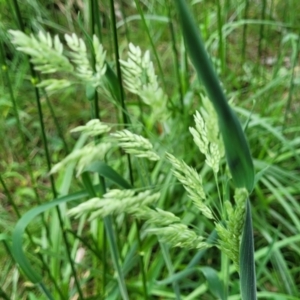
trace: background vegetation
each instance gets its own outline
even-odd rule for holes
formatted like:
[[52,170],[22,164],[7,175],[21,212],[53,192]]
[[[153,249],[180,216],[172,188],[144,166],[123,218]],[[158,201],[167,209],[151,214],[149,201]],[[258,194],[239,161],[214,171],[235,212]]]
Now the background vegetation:
[[[176,11],[172,1],[43,1],[19,1],[20,12],[19,16],[13,0],[0,2],[0,27],[2,73],[0,91],[0,137],[1,141],[0,162],[1,173],[0,208],[0,296],[4,299],[45,299],[44,295],[19,270],[11,254],[11,234],[20,216],[31,209],[54,198],[82,190],[82,179],[76,179],[71,169],[52,178],[48,175],[51,166],[60,161],[75,148],[81,148],[81,140],[69,130],[86,123],[95,112],[95,98],[99,104],[99,115],[102,121],[122,125],[124,108],[100,92],[92,100],[84,86],[74,85],[57,94],[49,95],[32,85],[41,75],[33,73],[26,56],[16,51],[10,40],[8,29],[20,29],[20,16],[27,34],[41,30],[62,36],[73,32],[84,38],[96,32],[107,53],[107,61],[117,74],[116,45],[121,58],[126,59],[129,42],[141,47],[142,51],[149,49],[159,82],[167,96],[168,120],[156,121],[148,106],[142,103],[137,96],[129,93],[125,95],[127,109],[135,130],[150,139],[161,156],[168,151],[195,168],[205,178],[203,185],[211,199],[218,199],[216,184],[190,134],[188,128],[193,125],[193,114],[202,104],[200,93],[204,93],[204,87],[199,82],[186,54]],[[207,49],[227,95],[245,129],[257,173],[255,186],[251,198],[256,254],[258,298],[263,299],[300,299],[300,284],[299,157],[299,55],[300,2],[296,0],[266,0],[260,1],[205,0],[188,2],[198,23]],[[91,222],[74,220],[66,215],[67,206],[61,206],[59,211],[54,209],[45,212],[42,218],[36,217],[24,235],[23,244],[30,261],[56,299],[121,299],[113,264],[110,260],[108,243],[101,219]],[[155,236],[150,236],[141,231],[141,244],[137,244],[136,230],[143,229],[143,224],[137,223],[130,217],[122,215],[114,219],[112,226],[117,237],[116,242],[130,299],[176,299],[179,293],[183,299],[217,299],[214,282],[204,270],[216,270],[222,279],[220,252],[215,248],[203,251],[161,247]],[[200,234],[207,238],[215,226],[195,211],[184,189],[171,174],[169,163],[165,160],[142,167],[138,161],[133,159],[133,171],[129,172],[127,158],[122,152],[109,158],[109,165],[136,187],[152,184],[162,192],[158,207],[172,212]],[[230,267],[229,299],[240,299],[238,274]]]

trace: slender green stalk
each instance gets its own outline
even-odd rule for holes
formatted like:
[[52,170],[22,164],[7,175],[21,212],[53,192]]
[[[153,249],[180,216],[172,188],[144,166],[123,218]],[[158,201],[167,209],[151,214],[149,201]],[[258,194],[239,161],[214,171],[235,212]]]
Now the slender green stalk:
[[94,15],[95,29],[95,33],[98,37],[101,44],[103,39],[102,34],[101,17],[100,17],[98,1],[93,1],[94,7],[93,5]]
[[183,93],[183,89],[180,76],[180,68],[178,60],[178,53],[176,45],[175,35],[174,28],[172,21],[171,10],[171,5],[168,5],[168,14],[169,20],[168,25],[169,23],[170,36],[171,34],[172,47],[174,59],[173,58],[174,64],[174,69],[177,81],[178,90],[180,103],[182,113],[184,110],[184,105],[183,100],[184,96]]
[[3,192],[4,191],[7,198],[9,202],[9,203],[12,207],[18,218],[20,218],[21,215],[17,206],[14,201],[12,196],[11,196],[10,192],[7,187],[4,180],[3,179],[1,173],[0,176],[0,182],[3,188]]
[[[272,0],[270,0],[269,10],[268,15],[269,15],[268,20],[272,21],[273,11],[274,7],[275,9],[274,5],[274,1]],[[266,36],[269,36],[271,29],[272,31],[271,27],[268,26],[267,29]]]
[[292,74],[291,74],[289,90],[287,103],[285,109],[282,132],[286,127],[287,123],[288,112],[289,114],[291,106],[292,101],[294,88],[295,84],[294,83],[295,73],[295,69],[297,65],[298,61],[300,46],[300,35],[299,33],[297,44],[293,52],[292,59]]
[[[106,258],[107,256],[107,236],[106,231],[104,226],[102,235],[103,237],[102,255],[102,258]],[[106,280],[107,266],[107,262],[105,261],[103,261],[103,277],[102,288],[103,294],[105,297],[106,285]]]
[[[120,63],[118,39],[117,32],[116,23],[116,19],[114,7],[114,0],[110,0],[111,22],[111,24],[113,32],[113,39],[115,58],[117,73],[118,82],[120,91],[120,99],[122,110],[123,123],[125,124],[126,129],[129,123],[130,125],[130,121],[125,103],[125,98],[123,86],[122,81],[121,65]],[[134,180],[133,179],[133,174],[131,162],[130,155],[127,155],[128,164],[131,184],[133,184]]]
[[[72,258],[71,253],[71,248],[68,241],[67,233],[64,229],[63,231],[63,236],[64,242],[66,246],[68,259],[71,267],[73,277],[74,277],[75,284],[79,295],[79,299],[83,300],[84,298],[83,293],[81,289],[81,285],[78,278],[77,273],[75,266],[75,264]],[[59,211],[59,208],[57,208],[57,211]]]
[[97,247],[94,247],[90,244],[92,243],[88,241],[84,238],[83,237],[78,235],[77,233],[72,230],[68,229],[66,229],[66,232],[71,235],[76,239],[80,240],[80,242],[84,245],[100,260],[102,259],[101,254],[97,249]]
[[[16,19],[17,24],[20,29],[24,32],[24,28],[25,30],[22,19],[21,14],[17,0],[13,0],[13,8],[14,8],[13,12],[15,13]],[[7,2],[10,7],[10,1],[7,1]]]
[[[130,40],[130,30],[129,30],[127,22],[125,21],[124,24],[125,29],[125,33],[127,40],[128,43]],[[124,2],[122,1],[119,2],[120,5],[122,16],[124,20],[126,20],[126,15],[125,13]]]
[[221,63],[221,73],[224,74],[225,72],[225,63],[226,65],[225,59],[226,61],[225,54],[224,39],[222,30],[223,22],[222,9],[221,0],[217,0],[217,8],[218,26],[219,44],[219,56]]
[[119,53],[118,39],[117,32],[116,23],[116,19],[114,7],[114,0],[110,0],[110,5],[111,21],[111,25],[113,33],[113,40],[115,59],[117,75],[120,91],[120,101],[121,103],[123,120],[126,126],[130,123],[128,119],[127,108],[126,110],[124,90],[122,83],[122,77]]
[[147,300],[148,298],[147,280],[147,276],[145,272],[145,270],[144,261],[142,253],[142,243],[140,235],[140,231],[141,225],[139,221],[137,219],[135,222],[137,230],[136,231],[136,235],[138,243],[139,253],[139,263],[142,276],[143,291],[144,295],[144,299]]
[[[129,118],[127,114],[127,109],[125,105],[124,96],[124,92],[122,82],[121,66],[119,60],[119,52],[118,39],[116,27],[116,20],[114,8],[114,0],[110,0],[111,18],[112,22],[113,34],[114,44],[115,58],[119,83],[119,85],[121,92],[121,103],[123,112],[122,114],[124,123],[126,128],[128,123],[130,122]],[[143,256],[139,255],[139,262],[142,275],[143,287],[144,299],[148,299],[147,282],[147,276],[145,270]],[[130,177],[130,182],[133,187],[134,183],[133,173],[130,156],[131,155],[127,154],[128,165]],[[142,243],[140,237],[140,224],[136,219],[137,237],[139,249],[139,252],[142,253]]]
[[[259,38],[258,49],[258,64],[259,66],[259,62],[262,56],[263,43],[264,37],[264,23],[262,22],[260,26]],[[262,0],[261,21],[262,19],[264,22],[266,15],[266,0]]]
[[[127,109],[125,105],[124,96],[124,92],[122,82],[121,66],[119,60],[119,55],[118,48],[119,50],[118,41],[116,26],[116,20],[114,8],[114,0],[110,0],[111,17],[112,21],[113,34],[114,42],[115,58],[117,70],[117,73],[119,81],[119,85],[121,92],[121,103],[123,111],[122,115],[123,117],[123,121],[125,125],[129,123],[129,118],[127,114]],[[139,255],[139,259],[140,267],[142,274],[143,287],[144,299],[148,299],[147,283],[147,277],[145,271],[143,256]],[[132,168],[130,156],[131,155],[127,154],[128,165],[130,177],[130,182],[133,187],[134,184],[133,172]],[[139,248],[139,252],[142,253],[142,245],[140,237],[140,224],[136,219],[137,235],[138,244]]]
[[[114,48],[116,67],[117,71],[117,75],[120,91],[120,96],[122,111],[123,121],[125,125],[125,129],[127,127],[130,122],[125,103],[125,98],[123,86],[122,81],[122,77],[119,53],[118,39],[117,32],[116,23],[116,19],[114,7],[114,0],[110,0],[111,22],[113,33],[113,38]],[[130,182],[133,183],[133,174],[131,162],[130,155],[127,155],[128,165],[130,177]]]
[[229,284],[230,280],[229,267],[229,259],[227,255],[223,252],[221,252],[221,274],[223,281],[223,285],[224,289],[223,291],[224,299],[226,299],[228,298]]
[[[94,0],[89,0],[89,17],[90,33],[92,37],[95,33],[95,16],[96,10],[95,12],[96,7],[95,4],[96,4]],[[94,60],[94,55],[92,55],[92,59]],[[93,61],[92,65],[94,66],[95,62]]]
[[[90,0],[89,2],[89,6],[90,10],[89,9],[90,23],[90,31],[92,37],[95,33],[95,16],[96,10],[95,12],[96,4],[94,0]],[[92,118],[96,118],[99,119],[100,115],[98,100],[98,95],[95,91],[93,94],[93,103],[92,114]],[[91,47],[92,53],[91,57],[92,59],[92,66],[95,73],[95,56],[94,49],[95,48]]]
[[46,100],[47,105],[50,111],[50,113],[54,121],[58,134],[62,141],[63,142],[64,150],[67,153],[69,153],[69,149],[66,141],[64,137],[64,135],[59,124],[59,122],[57,118],[53,107],[47,94],[45,92],[44,96]]
[[[167,268],[169,272],[169,274],[171,277],[174,273],[174,269],[171,261],[169,252],[167,247],[164,243],[160,243],[160,247],[162,251],[163,256],[166,263]],[[173,281],[172,283],[173,289],[175,293],[176,296],[176,300],[180,300],[181,299],[180,294],[180,289],[177,281]]]
[[[244,64],[246,56],[247,40],[247,22],[244,22],[243,28],[242,39],[242,65]],[[248,16],[249,2],[249,0],[243,0],[245,3],[244,16],[244,20],[246,20]]]
[[188,54],[187,54],[185,42],[183,38],[181,38],[181,67],[182,65],[181,74],[181,79],[183,90],[183,95],[185,95],[189,89],[190,84],[189,80],[188,63]]
[[228,16],[231,6],[231,0],[226,0],[225,3],[225,11]]
[[[90,33],[92,37],[95,33],[95,25],[96,25],[98,36],[102,37],[101,36],[101,25],[97,1],[93,0],[90,0],[89,3],[90,26]],[[104,251],[102,251],[103,274],[102,281],[102,292],[105,297],[106,293],[106,283],[107,261],[107,240],[106,229],[104,225],[102,233],[103,239],[103,245]],[[91,107],[91,118],[96,119],[94,118],[100,119],[100,111],[98,98],[98,94],[99,93],[95,92],[93,98],[93,107]],[[94,71],[96,70],[94,49],[95,48],[91,47],[92,51],[92,66]],[[99,175],[99,180],[102,187],[103,193],[105,193],[105,181],[103,177]],[[100,224],[98,222],[98,228],[100,228]],[[96,138],[95,141],[96,142],[98,138]]]

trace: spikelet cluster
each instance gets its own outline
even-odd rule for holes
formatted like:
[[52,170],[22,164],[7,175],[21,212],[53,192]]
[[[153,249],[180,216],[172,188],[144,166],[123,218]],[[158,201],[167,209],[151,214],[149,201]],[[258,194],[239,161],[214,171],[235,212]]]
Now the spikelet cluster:
[[31,61],[35,66],[36,70],[46,74],[50,73],[61,72],[73,72],[73,67],[69,60],[63,53],[63,46],[57,34],[53,39],[49,33],[43,33],[41,30],[36,37],[32,34],[28,36],[22,32],[17,30],[8,30],[12,37],[11,42],[15,45],[17,50],[31,56]]
[[65,39],[68,45],[71,50],[70,56],[72,61],[75,66],[76,72],[77,77],[90,84],[95,88],[101,85],[102,81],[102,77],[106,71],[106,66],[105,61],[106,53],[103,49],[102,45],[99,42],[98,38],[94,34],[93,39],[93,50],[95,54],[96,62],[95,67],[95,71],[89,60],[86,45],[83,40],[73,33],[72,35],[65,35]]
[[167,159],[171,162],[173,169],[172,171],[176,178],[181,182],[188,193],[189,196],[192,200],[194,204],[201,212],[204,216],[210,219],[214,219],[213,214],[211,210],[205,202],[206,201],[206,197],[205,193],[203,189],[202,179],[199,175],[194,169],[190,167],[184,162],[179,160],[172,155],[167,152]]
[[126,129],[124,129],[124,130],[113,133],[111,135],[117,142],[120,147],[123,148],[126,153],[131,154],[132,154],[137,157],[142,157],[155,161],[160,159],[160,158],[153,150],[152,152],[153,146],[149,140],[139,135],[133,133]]
[[129,45],[128,60],[120,60],[122,67],[122,71],[124,80],[124,84],[127,90],[139,96],[145,104],[149,105],[153,110],[153,114],[157,119],[165,117],[165,109],[167,101],[167,98],[163,91],[159,86],[152,61],[150,59],[150,52],[146,51],[143,56],[141,50],[138,46],[134,46],[131,42]]
[[148,233],[157,235],[160,241],[168,244],[173,247],[178,247],[190,249],[204,249],[212,246],[205,242],[203,237],[199,236],[192,230],[188,228],[185,224],[181,223],[179,218],[170,212],[165,211],[158,208],[154,209],[147,207],[141,207],[133,214],[138,218],[145,220],[147,225],[150,227],[146,231]]
[[77,169],[76,176],[78,177],[88,165],[95,161],[104,160],[105,156],[111,147],[111,143],[103,143],[96,145],[93,143],[89,143],[82,148],[75,150],[64,158],[63,160],[53,166],[50,172],[50,174],[56,173],[63,168],[70,164],[75,164]]
[[93,51],[95,54],[95,67],[90,63],[86,45],[83,40],[73,33],[72,35],[65,35],[65,40],[71,51],[64,53],[64,47],[57,34],[53,39],[49,33],[43,33],[41,30],[36,37],[32,34],[29,36],[20,31],[10,30],[9,33],[13,36],[11,40],[18,50],[30,56],[35,69],[36,70],[44,74],[51,74],[59,72],[68,74],[68,79],[45,79],[38,84],[38,87],[42,87],[49,91],[55,91],[63,89],[75,83],[89,84],[95,88],[102,86],[103,80],[103,76],[106,71],[106,67],[105,60],[106,54],[98,39],[94,34],[93,39]]
[[[137,157],[145,158],[154,161],[161,159],[153,150],[152,152],[153,147],[150,141],[140,135],[134,134],[128,130],[122,130],[111,134],[109,139],[107,138],[102,140],[100,144],[95,145],[94,142],[89,143],[82,148],[75,150],[58,163],[53,166],[50,172],[50,174],[56,173],[67,165],[70,164],[76,164],[76,176],[78,177],[88,165],[96,161],[102,161],[110,149],[111,151],[116,144],[120,147],[123,148],[126,153],[131,154]],[[92,119],[84,125],[72,129],[71,132],[79,132],[88,136],[89,137],[93,137],[107,133],[111,130],[111,126],[103,123],[98,119]]]
[[109,132],[111,129],[112,128],[108,125],[103,123],[98,119],[93,119],[89,121],[84,125],[80,126],[79,126],[71,130],[70,132],[80,132],[85,134],[89,136],[89,137],[93,137]]
[[216,175],[219,170],[220,161],[224,154],[224,147],[219,133],[218,122],[216,113],[213,108],[207,97],[202,96],[204,107],[200,112],[196,111],[194,118],[195,124],[195,128],[191,127],[189,128],[190,132],[193,136],[194,141],[199,148],[200,152],[204,154],[206,158],[206,162],[213,170]]
[[239,189],[236,189],[234,198],[236,206],[233,208],[232,204],[228,201],[225,202],[225,206],[227,214],[227,221],[224,223],[216,223],[216,230],[218,234],[219,238],[219,246],[222,251],[232,260],[235,266],[237,271],[239,271],[239,258],[240,240],[244,224],[245,214],[245,205],[248,194],[247,190],[243,188]]
[[141,207],[141,208],[137,210],[134,214],[136,217],[145,221],[145,223],[154,227],[162,227],[167,226],[173,223],[178,223],[180,222],[180,218],[176,216],[172,213],[167,211],[162,210],[158,208],[153,209],[148,207]]
[[205,242],[203,237],[197,235],[194,231],[189,229],[185,224],[180,223],[176,223],[165,227],[157,228],[151,228],[146,231],[150,233],[157,235],[160,241],[168,244],[174,247],[178,247],[190,249],[204,249],[212,246]]
[[102,198],[93,198],[68,211],[69,215],[76,216],[77,218],[85,214],[90,214],[89,221],[98,217],[105,217],[109,215],[115,215],[123,213],[133,214],[140,208],[148,205],[153,204],[157,201],[160,196],[160,193],[153,193],[150,191],[141,192],[136,194],[133,190],[123,190],[113,189],[104,194]]

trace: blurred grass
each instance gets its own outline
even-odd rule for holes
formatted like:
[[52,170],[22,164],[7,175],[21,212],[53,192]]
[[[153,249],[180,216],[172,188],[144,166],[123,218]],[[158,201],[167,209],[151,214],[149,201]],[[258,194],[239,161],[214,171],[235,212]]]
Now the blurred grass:
[[[258,269],[257,285],[262,299],[294,299],[300,298],[299,261],[300,257],[299,218],[299,142],[299,56],[296,48],[300,23],[300,2],[296,0],[282,1],[265,1],[266,6],[259,2],[220,0],[223,5],[221,11],[223,29],[224,49],[220,50],[220,34],[218,24],[217,5],[215,1],[189,1],[214,65],[219,74],[223,86],[233,103],[236,113],[244,125],[250,117],[246,132],[259,178],[251,199]],[[141,14],[131,1],[114,1],[114,8],[116,13],[120,56],[125,57],[128,42],[138,45],[144,50],[152,48],[144,29],[146,23],[163,69],[162,79],[153,51],[151,55],[161,83],[165,82],[165,91],[171,100],[168,105],[171,115],[167,129],[158,126],[151,131],[144,129],[163,152],[171,151],[194,167],[205,176],[205,188],[213,199],[216,195],[216,188],[212,177],[203,166],[203,159],[193,143],[187,129],[192,123],[192,114],[201,104],[199,94],[204,88],[197,82],[195,72],[190,63],[186,64],[186,56],[174,6],[170,1],[147,1],[139,2],[145,18],[145,25],[141,20]],[[29,157],[25,157],[22,150],[24,146],[16,128],[16,120],[8,94],[6,81],[1,76],[0,112],[1,138],[0,169],[9,194],[1,186],[0,195],[0,232],[10,234],[17,218],[8,199],[10,194],[22,214],[37,205],[32,184],[27,172],[26,161],[30,162],[40,197],[44,203],[52,199],[43,150],[37,119],[37,109],[34,103],[28,68],[23,56],[16,52],[8,41],[7,30],[16,27],[9,1],[0,1],[0,37],[3,42],[9,74],[12,81]],[[62,35],[74,31],[83,36],[79,23],[79,18],[88,31],[89,25],[87,2],[75,1],[72,7],[61,1],[21,1],[20,5],[27,32],[45,30]],[[36,267],[41,264],[33,253],[39,250],[51,267],[56,280],[64,279],[61,288],[65,299],[76,299],[76,289],[69,286],[70,274],[65,251],[56,238],[57,225],[53,213],[45,215],[50,222],[50,233],[55,245],[50,242],[40,220],[35,220],[29,228],[36,243],[43,248],[28,245],[30,240],[25,236],[25,247]],[[196,214],[182,187],[176,183],[164,161],[154,167],[149,175],[151,182],[161,186],[162,195],[159,206],[176,214],[206,237],[213,227],[205,218]],[[85,296],[98,297],[102,289],[103,266],[93,253],[97,253],[101,257],[104,253],[102,232],[95,222],[88,228],[83,224],[74,223],[75,229],[85,241],[75,245],[77,239],[69,237],[74,246],[73,256],[88,245],[95,251],[86,251],[83,260],[77,265]],[[86,122],[90,115],[90,104],[85,98],[85,90],[74,87],[50,98],[68,147],[72,149],[76,141],[67,131]],[[135,227],[133,221],[121,219],[115,220],[114,227],[119,237],[118,246],[131,299],[142,299],[142,279],[139,272]],[[170,277],[155,237],[143,237],[143,255],[148,278],[149,299],[176,299],[171,285],[160,285],[156,282]],[[5,245],[0,243],[0,265],[3,272],[0,276],[0,286],[10,299],[44,299],[38,290],[29,284],[26,279],[17,269]],[[215,299],[207,287],[204,276],[198,272],[178,280],[182,299]],[[43,95],[42,106],[52,162],[58,162],[67,154]],[[110,62],[114,60],[112,32],[108,1],[101,1],[99,5],[102,40]],[[176,248],[168,250],[175,273],[184,270],[197,253]],[[120,117],[116,105],[108,101],[103,95],[99,95],[101,119],[108,122],[116,122]],[[210,266],[219,270],[220,258],[216,249],[210,249],[201,260],[201,265]],[[126,94],[128,110],[133,120],[139,120],[138,98]],[[118,289],[110,268],[106,277],[106,288],[112,299],[118,299]],[[231,299],[238,299],[239,287],[237,276],[232,275],[230,285]],[[123,174],[127,174],[125,161],[116,157],[111,163]],[[293,57],[295,57],[291,106],[287,107],[291,85]],[[69,191],[77,191],[81,184],[73,180]],[[65,181],[62,176],[55,179],[58,185],[63,186]],[[171,15],[174,34],[173,40],[168,20]],[[137,187],[142,184],[142,180],[135,175]],[[49,276],[44,271],[45,281],[50,285]],[[246,7],[248,21],[244,21]],[[181,85],[182,95],[178,94]],[[279,242],[284,245],[278,249]],[[219,50],[225,57],[220,57]],[[174,55],[174,45],[177,51]]]

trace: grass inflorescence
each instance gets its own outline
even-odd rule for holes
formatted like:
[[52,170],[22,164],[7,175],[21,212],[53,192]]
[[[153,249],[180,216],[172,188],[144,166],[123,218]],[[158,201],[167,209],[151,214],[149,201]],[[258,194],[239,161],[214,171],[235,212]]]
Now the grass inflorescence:
[[35,1],[3,1],[0,22],[0,56],[2,80],[0,87],[0,117],[2,149],[0,156],[0,267],[0,296],[4,299],[190,299],[299,299],[299,214],[299,104],[297,100],[299,85],[299,20],[297,16],[298,1],[184,1],[95,1],[53,2]]

